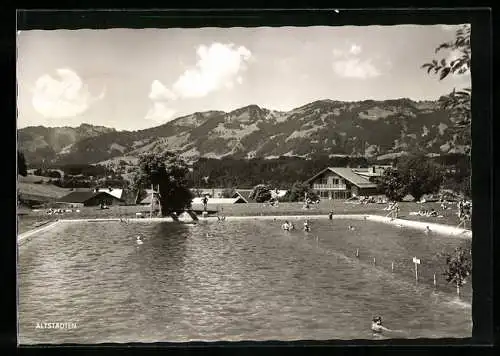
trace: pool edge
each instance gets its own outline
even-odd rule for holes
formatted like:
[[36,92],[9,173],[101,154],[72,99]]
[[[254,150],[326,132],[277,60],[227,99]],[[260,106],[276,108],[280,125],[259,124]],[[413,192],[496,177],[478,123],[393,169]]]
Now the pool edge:
[[[450,236],[464,238],[472,238],[472,230],[464,229],[453,226],[443,224],[410,220],[393,218],[383,216],[370,214],[337,214],[332,216],[332,219],[343,219],[366,220],[388,224],[395,226],[412,228],[424,231],[429,227],[431,232]],[[323,214],[313,214],[309,215],[266,215],[244,216],[227,216],[225,220],[282,220],[291,219],[295,220],[304,219],[328,219],[328,216]],[[35,233],[52,227],[61,222],[93,222],[122,221],[118,218],[85,218],[81,219],[60,219],[50,224],[38,229],[31,230],[18,236],[18,242]],[[134,218],[126,219],[127,222],[173,222],[173,218],[168,217],[164,218]],[[200,218],[200,221],[205,221],[216,220],[217,217]]]

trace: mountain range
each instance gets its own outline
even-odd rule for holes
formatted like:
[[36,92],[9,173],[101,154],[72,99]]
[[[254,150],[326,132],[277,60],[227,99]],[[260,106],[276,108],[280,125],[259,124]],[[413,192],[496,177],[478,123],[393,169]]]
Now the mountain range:
[[18,130],[18,147],[24,153],[28,163],[37,164],[43,161],[50,164],[85,163],[96,163],[124,161],[134,162],[142,152],[158,150],[174,150],[189,161],[200,157],[217,158],[227,157],[242,158],[276,158],[280,156],[298,156],[307,157],[313,154],[338,155],[363,155],[367,157],[387,158],[412,149],[418,149],[430,155],[440,155],[446,153],[462,153],[466,147],[459,136],[452,131],[453,122],[448,112],[442,109],[437,101],[415,101],[408,99],[380,101],[368,100],[356,102],[345,102],[330,100],[319,100],[286,112],[270,110],[254,105],[246,106],[230,112],[216,111],[198,112],[175,119],[159,126],[137,131],[118,131],[112,128],[83,124],[78,127],[27,127]]

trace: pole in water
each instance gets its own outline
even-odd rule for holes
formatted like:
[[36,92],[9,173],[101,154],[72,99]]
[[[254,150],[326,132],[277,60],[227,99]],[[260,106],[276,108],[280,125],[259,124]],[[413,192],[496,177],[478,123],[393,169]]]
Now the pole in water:
[[356,249],[356,257],[359,257],[359,249]]
[[373,265],[376,265],[376,260],[377,259],[373,258]]
[[413,257],[413,262],[415,266],[415,277],[417,283],[418,281],[418,264],[420,264],[420,259],[416,258],[418,257]]
[[436,275],[434,272],[433,277],[433,282],[435,289],[437,284],[436,281]]
[[394,270],[394,262],[391,262],[391,271],[393,274]]

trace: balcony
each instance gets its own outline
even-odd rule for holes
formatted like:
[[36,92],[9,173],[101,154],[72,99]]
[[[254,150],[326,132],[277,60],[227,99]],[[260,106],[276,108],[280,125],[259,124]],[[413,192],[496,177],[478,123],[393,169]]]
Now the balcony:
[[312,188],[316,190],[347,190],[347,188],[345,184],[336,184],[338,185],[332,184],[313,184]]

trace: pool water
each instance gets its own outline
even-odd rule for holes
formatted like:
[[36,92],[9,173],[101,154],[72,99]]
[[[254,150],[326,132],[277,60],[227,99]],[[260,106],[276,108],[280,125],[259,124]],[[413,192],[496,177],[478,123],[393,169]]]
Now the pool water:
[[[443,258],[435,257],[438,252],[451,251],[458,246],[470,248],[470,240],[422,233],[418,231],[367,221],[333,220],[312,220],[310,233],[299,230],[288,232],[280,230],[281,221],[265,220],[229,220],[222,223],[201,220],[198,224],[93,222],[61,223],[43,232],[19,248],[18,264],[19,308],[19,340],[21,344],[44,343],[76,343],[186,341],[373,339],[370,327],[372,315],[382,315],[385,327],[398,331],[384,337],[420,338],[471,337],[472,328],[470,280],[462,289],[460,300],[453,286],[448,285],[442,276]],[[75,329],[40,329],[35,326],[43,322],[76,322]],[[419,280],[415,282],[414,255],[420,259]],[[145,236],[143,244],[136,244],[138,234]],[[348,230],[347,225],[354,225],[355,231]],[[435,272],[437,285],[432,284]]]

